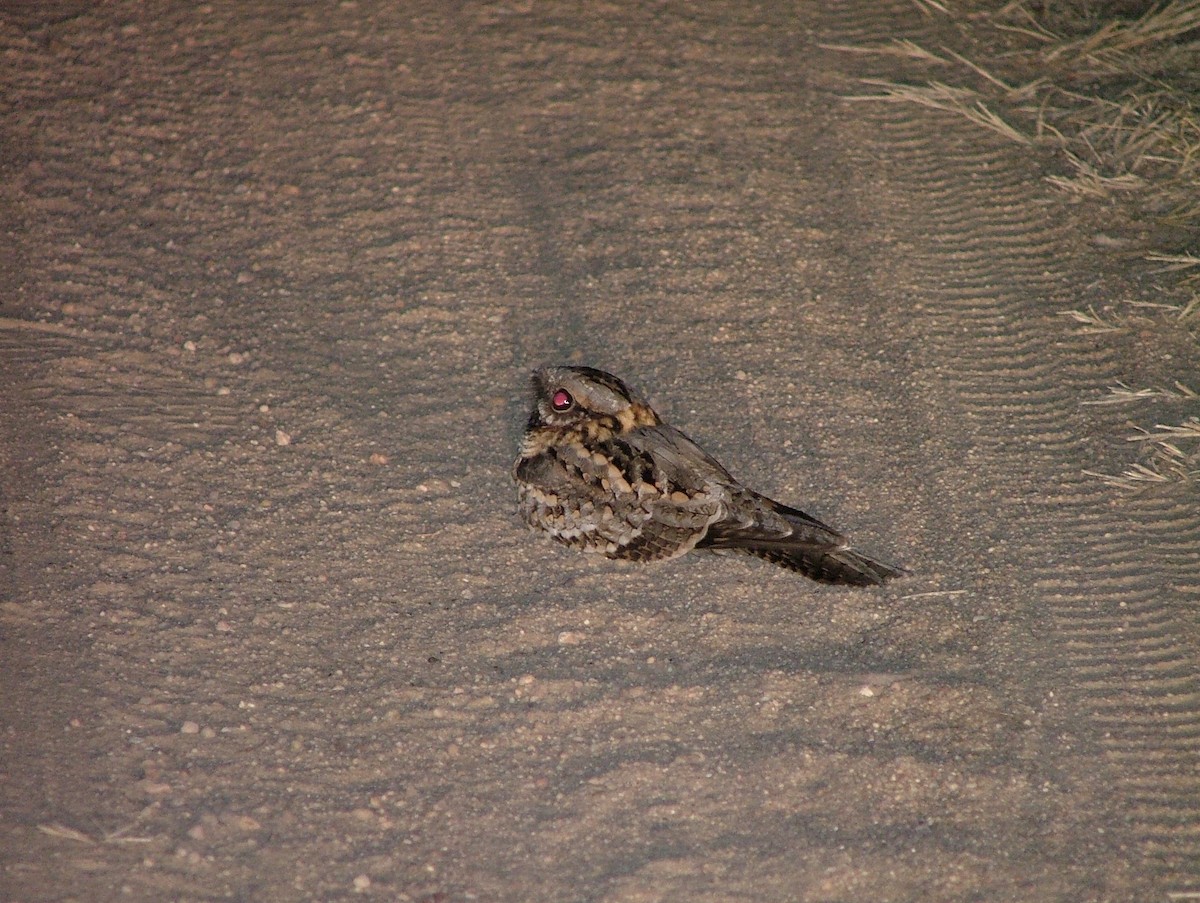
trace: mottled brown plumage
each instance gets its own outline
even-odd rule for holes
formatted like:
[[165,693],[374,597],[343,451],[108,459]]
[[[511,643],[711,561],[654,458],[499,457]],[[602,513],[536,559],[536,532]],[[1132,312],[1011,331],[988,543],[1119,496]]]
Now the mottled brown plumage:
[[695,548],[739,551],[758,556],[822,582],[861,585],[878,584],[907,572],[852,551],[841,534],[812,517],[747,489],[682,432],[668,425],[616,376],[588,367],[545,367],[533,373],[534,403],[513,474],[519,488],[521,514],[530,526],[571,547],[598,552],[612,558],[648,561],[677,557]]

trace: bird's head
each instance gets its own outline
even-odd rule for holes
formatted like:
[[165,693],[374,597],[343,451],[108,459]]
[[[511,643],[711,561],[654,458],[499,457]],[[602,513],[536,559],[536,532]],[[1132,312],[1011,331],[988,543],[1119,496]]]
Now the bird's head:
[[657,425],[660,421],[653,410],[621,380],[610,373],[589,367],[565,366],[552,366],[536,369],[532,377],[534,404],[528,424],[528,430],[544,429],[565,430],[576,429],[590,434],[609,433],[616,434],[642,426]]

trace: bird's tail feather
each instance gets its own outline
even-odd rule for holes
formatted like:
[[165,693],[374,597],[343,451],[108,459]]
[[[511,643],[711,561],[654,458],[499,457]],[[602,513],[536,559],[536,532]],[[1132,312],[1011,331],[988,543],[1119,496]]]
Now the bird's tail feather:
[[881,584],[888,580],[909,573],[905,568],[884,563],[861,554],[850,548],[841,534],[806,513],[759,496],[771,511],[786,520],[788,529],[772,530],[762,525],[714,525],[697,547],[734,550],[750,554],[803,574],[812,579],[825,583],[864,586]]
[[810,578],[825,583],[862,586],[883,584],[887,580],[909,573],[905,569],[884,563],[860,554],[847,547],[813,545],[800,542],[791,544],[762,542],[744,544],[739,550],[801,573]]

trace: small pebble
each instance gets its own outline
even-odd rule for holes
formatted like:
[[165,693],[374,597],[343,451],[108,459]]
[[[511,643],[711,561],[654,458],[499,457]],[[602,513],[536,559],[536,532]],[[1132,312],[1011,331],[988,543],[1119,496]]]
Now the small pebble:
[[184,734],[198,734],[200,731],[200,727],[195,721],[186,721],[181,725],[180,732]]

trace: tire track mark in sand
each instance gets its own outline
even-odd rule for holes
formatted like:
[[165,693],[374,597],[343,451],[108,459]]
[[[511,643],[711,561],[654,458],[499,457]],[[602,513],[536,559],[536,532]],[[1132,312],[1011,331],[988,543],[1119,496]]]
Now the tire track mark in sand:
[[[1194,504],[1176,494],[1127,500],[1083,473],[1123,435],[1122,417],[1079,405],[1119,375],[1120,351],[1071,329],[1057,314],[1094,289],[1096,273],[1075,251],[1073,229],[1061,206],[1045,195],[1038,170],[999,140],[952,117],[906,105],[873,107],[880,184],[899,202],[879,205],[882,232],[901,237],[906,273],[879,273],[879,292],[904,298],[894,317],[912,358],[918,391],[948,434],[958,430],[971,450],[969,466],[949,461],[962,489],[949,504],[968,507],[961,517],[1003,540],[987,550],[989,580],[1030,625],[1025,644],[1031,686],[1046,680],[1069,705],[1069,717],[1100,752],[1097,765],[1112,782],[1102,817],[1105,830],[1116,830],[1130,861],[1162,894],[1200,889],[1200,663],[1197,603],[1200,590],[1200,521]],[[873,43],[880,10],[865,6],[843,10],[838,27],[852,40]]]

